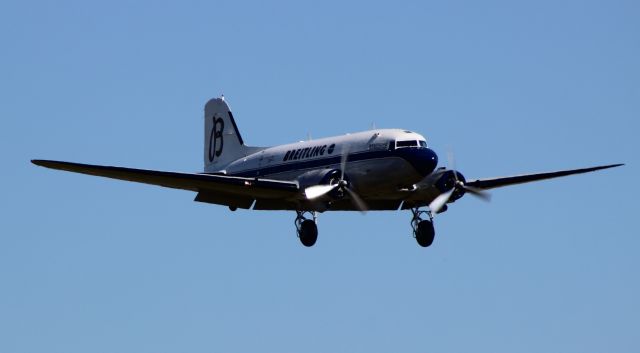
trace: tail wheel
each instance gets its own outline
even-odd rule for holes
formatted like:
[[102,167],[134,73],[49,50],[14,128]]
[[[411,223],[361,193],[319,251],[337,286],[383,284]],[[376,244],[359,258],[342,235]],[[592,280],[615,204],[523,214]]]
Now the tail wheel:
[[318,229],[316,223],[312,220],[305,220],[300,224],[299,237],[301,242],[304,246],[309,247],[313,246],[316,243],[318,235]]
[[429,247],[433,242],[435,236],[435,232],[434,227],[432,222],[425,220],[419,222],[415,231],[415,237],[418,244],[422,247]]

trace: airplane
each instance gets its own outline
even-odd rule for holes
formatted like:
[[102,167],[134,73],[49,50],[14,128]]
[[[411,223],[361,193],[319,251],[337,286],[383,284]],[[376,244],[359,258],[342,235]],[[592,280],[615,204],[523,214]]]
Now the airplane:
[[617,167],[625,164],[613,164],[585,168],[467,181],[463,174],[454,168],[438,167],[438,156],[427,144],[426,139],[416,132],[400,129],[376,129],[332,137],[304,141],[271,147],[252,147],[245,144],[229,106],[223,97],[208,100],[204,108],[204,169],[202,173],[188,173],[139,169],[48,160],[32,160],[32,164],[54,169],[197,192],[195,201],[226,206],[232,211],[239,209],[296,211],[296,233],[301,243],[307,247],[313,246],[318,238],[317,218],[319,213],[330,211],[357,211],[410,210],[413,235],[419,245],[426,248],[433,244],[435,235],[434,216],[447,210],[449,205],[467,194],[486,200],[490,197],[487,190],[496,188]]

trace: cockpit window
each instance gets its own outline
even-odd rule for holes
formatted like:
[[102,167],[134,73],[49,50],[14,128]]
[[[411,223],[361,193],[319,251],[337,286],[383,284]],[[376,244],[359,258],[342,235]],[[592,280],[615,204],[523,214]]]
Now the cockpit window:
[[420,147],[426,148],[427,146],[427,145],[426,141],[423,140],[419,140],[419,143]]
[[417,147],[418,145],[417,141],[415,140],[406,140],[404,141],[397,141],[396,146],[397,148],[410,147]]

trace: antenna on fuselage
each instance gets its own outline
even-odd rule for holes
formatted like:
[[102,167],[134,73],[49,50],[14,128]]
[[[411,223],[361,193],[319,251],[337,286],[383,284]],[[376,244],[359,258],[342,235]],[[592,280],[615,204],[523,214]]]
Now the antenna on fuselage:
[[312,139],[310,132],[307,132],[307,141],[311,141]]

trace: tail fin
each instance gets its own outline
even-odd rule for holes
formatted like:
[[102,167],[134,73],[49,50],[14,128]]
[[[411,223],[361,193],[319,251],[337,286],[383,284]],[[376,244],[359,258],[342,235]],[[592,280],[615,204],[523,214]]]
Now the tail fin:
[[205,121],[204,152],[204,172],[211,172],[223,170],[227,165],[236,160],[247,155],[254,149],[245,146],[229,107],[223,98],[215,98],[208,101],[205,106],[205,113],[204,117]]

